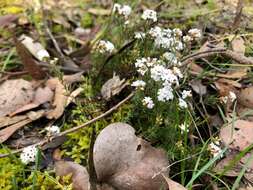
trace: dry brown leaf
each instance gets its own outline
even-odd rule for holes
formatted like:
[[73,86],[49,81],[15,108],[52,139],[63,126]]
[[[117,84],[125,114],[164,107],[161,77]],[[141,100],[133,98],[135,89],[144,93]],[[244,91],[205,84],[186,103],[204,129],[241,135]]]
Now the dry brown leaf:
[[63,80],[64,84],[69,85],[75,82],[81,82],[83,79],[83,72],[81,72],[71,75],[65,75],[63,76]]
[[178,183],[172,180],[163,174],[162,175],[166,181],[168,185],[169,190],[187,190],[185,187]]
[[253,87],[247,87],[249,88],[242,89],[239,94],[238,97],[238,102],[242,105],[249,108],[253,108]]
[[[231,177],[235,177],[239,175],[246,163],[247,165],[248,166],[244,174],[244,177],[251,182],[253,182],[253,172],[252,174],[253,168],[253,161],[252,161],[249,163],[247,163],[247,162],[252,155],[252,152],[250,152],[241,158],[239,162],[234,163],[234,162],[236,158],[237,154],[233,153],[228,155],[224,158],[218,162],[214,169],[215,172],[217,173],[224,173],[224,174],[223,175]],[[226,170],[225,174],[224,170]]]
[[1,130],[0,131],[0,143],[2,143],[8,139],[11,135],[19,129],[23,127],[29,123],[31,123],[31,122],[40,118],[43,116],[44,112],[43,110],[40,110],[36,112],[30,112],[30,114],[32,117],[32,120],[31,118],[31,117],[30,117],[17,123],[16,123]]
[[11,24],[18,20],[18,15],[10,14],[6,15],[0,16],[0,28],[3,27],[9,26]]
[[0,128],[10,125],[17,123],[28,118],[27,117],[26,115],[19,115],[21,116],[9,117],[5,116],[7,117],[1,117],[0,120]]
[[21,61],[25,68],[34,79],[44,79],[46,77],[46,73],[38,66],[35,60],[32,56],[31,54],[22,43],[16,40],[16,49],[17,53],[21,60]]
[[245,53],[246,48],[244,42],[243,38],[241,37],[235,37],[237,38],[233,39],[231,43],[233,51],[234,51],[236,52],[244,55]]
[[53,106],[54,108],[45,114],[48,119],[57,119],[63,114],[67,101],[67,95],[66,97],[67,92],[64,86],[59,79],[51,79],[53,80],[48,80],[46,85],[50,87],[52,90],[53,86],[55,88],[55,92]]
[[247,147],[253,143],[253,123],[248,121],[242,120],[237,120],[230,124],[221,128],[220,133],[219,135],[223,143],[231,149],[242,151],[243,150]]
[[76,163],[69,161],[56,161],[55,166],[55,171],[57,176],[65,176],[71,174],[72,174],[72,177],[73,189],[78,190],[88,190],[90,189],[89,176],[89,175],[86,168]]
[[192,62],[188,64],[188,66],[191,72],[193,72],[197,74],[201,74],[204,70],[203,68],[198,65],[194,62],[192,60]]
[[122,89],[126,87],[127,83],[126,81],[125,83],[125,79],[120,80],[120,77],[115,74],[113,74],[113,78],[110,79],[106,82],[105,83],[102,87],[101,90],[101,94],[104,99],[108,101],[110,98],[117,94],[121,92]]
[[154,174],[159,172],[168,165],[168,160],[167,160],[165,152],[160,149],[157,149],[151,146],[149,143],[142,139],[135,136],[135,131],[130,125],[123,123],[115,123],[111,124],[101,131],[96,140],[94,147],[94,164],[98,178],[99,182],[104,182],[109,184],[117,189],[126,190],[139,189],[143,189],[156,190],[162,187],[167,187],[166,182],[163,177],[159,175],[153,178]]
[[221,97],[222,96],[228,96],[229,94],[229,92],[236,92],[236,91],[235,87],[226,82],[227,81],[221,80],[220,79],[214,82],[214,83]]
[[15,80],[10,80],[6,81],[0,85],[0,117],[6,116],[7,115],[28,104],[33,100],[34,96],[34,92],[33,87],[31,82],[26,81],[22,79],[17,79]]
[[207,92],[207,87],[205,85],[204,86],[200,80],[192,80],[191,82],[190,80],[190,85],[195,92],[200,95],[205,95]]
[[247,70],[243,69],[238,69],[238,66],[235,71],[228,72],[225,74],[217,73],[216,76],[218,77],[230,79],[241,79],[246,77],[247,75]]

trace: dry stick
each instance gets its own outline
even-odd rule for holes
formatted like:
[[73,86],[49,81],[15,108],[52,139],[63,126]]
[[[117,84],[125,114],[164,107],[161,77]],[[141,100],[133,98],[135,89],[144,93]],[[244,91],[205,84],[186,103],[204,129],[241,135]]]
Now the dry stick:
[[237,4],[236,13],[236,17],[235,15],[234,21],[232,26],[232,30],[234,30],[239,27],[241,20],[243,8],[244,7],[243,5],[243,1],[245,0],[239,0]]
[[231,50],[228,50],[224,48],[215,48],[205,51],[194,53],[190,55],[183,58],[182,59],[181,61],[182,63],[181,67],[191,63],[194,60],[207,57],[218,54],[220,54],[232,59],[241,64],[249,65],[253,65],[253,58],[247,57],[241,54],[235,52]]
[[[55,139],[66,135],[70,133],[74,132],[87,126],[101,119],[110,114],[114,111],[116,110],[122,105],[133,97],[135,93],[133,92],[127,96],[127,97],[111,108],[102,114],[92,119],[85,123],[75,127],[62,132],[58,134],[51,137],[50,136],[50,141],[54,140]],[[12,154],[16,154],[17,153],[22,152],[22,150],[26,147],[19,149],[6,154],[0,154],[0,158],[6,157]],[[49,139],[43,139],[43,140],[37,143],[33,144],[33,146],[40,146],[45,144],[49,142]]]

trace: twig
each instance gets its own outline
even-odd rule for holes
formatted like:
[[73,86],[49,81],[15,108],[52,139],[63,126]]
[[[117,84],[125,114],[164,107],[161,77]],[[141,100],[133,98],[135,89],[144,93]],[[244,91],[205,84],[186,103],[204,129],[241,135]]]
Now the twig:
[[240,22],[241,20],[243,8],[243,1],[245,0],[239,0],[237,4],[236,13],[236,17],[235,15],[234,21],[232,26],[232,30],[234,30],[239,27]]
[[185,57],[181,59],[182,64],[181,67],[186,65],[190,63],[194,60],[211,56],[218,54],[220,54],[232,59],[237,62],[241,64],[250,65],[252,65],[253,63],[253,59],[249,57],[247,57],[241,54],[235,52],[231,50],[228,50],[224,48],[215,48],[205,51],[194,53]]
[[[101,119],[110,114],[116,110],[122,105],[129,100],[134,96],[134,91],[127,96],[127,97],[111,108],[102,114],[92,119],[85,123],[75,127],[62,132],[56,135],[50,137],[50,139],[51,141],[55,139],[66,135],[70,133],[72,133],[89,125]],[[22,152],[22,150],[26,147],[19,149],[6,154],[0,154],[0,158],[6,157],[12,154],[16,154],[17,153]],[[48,143],[49,139],[47,138],[46,138],[37,143],[33,144],[35,146],[41,146],[47,143]]]

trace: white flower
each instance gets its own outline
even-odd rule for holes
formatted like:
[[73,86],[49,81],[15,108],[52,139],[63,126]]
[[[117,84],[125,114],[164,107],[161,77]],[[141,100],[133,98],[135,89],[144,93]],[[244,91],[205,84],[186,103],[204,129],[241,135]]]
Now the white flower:
[[[220,145],[219,141],[214,141],[216,142],[211,142],[208,146],[208,147],[210,151],[213,156],[214,157],[215,157],[221,153],[222,151],[221,147],[220,149]],[[223,155],[220,155],[221,158]]]
[[229,99],[231,101],[229,102],[234,102],[237,98],[236,94],[234,92],[230,91],[229,90],[229,94],[226,96],[224,96],[220,97],[221,101],[226,104]]
[[185,124],[187,123],[182,123],[184,124],[179,125],[180,130],[181,128],[181,133],[188,132],[189,132],[188,125]]
[[101,40],[97,42],[95,48],[101,53],[111,53],[113,52],[115,48],[114,45],[109,41]]
[[154,67],[150,69],[151,77],[153,80],[158,81],[163,81],[165,85],[169,85],[171,86],[172,84],[176,84],[180,83],[178,81],[178,77],[174,74],[172,70],[168,69],[161,65],[155,65]]
[[231,102],[234,102],[235,101],[237,97],[235,93],[231,91],[229,91],[229,98]]
[[153,101],[151,97],[144,97],[144,99],[142,101],[143,105],[147,107],[148,109],[152,109],[154,106],[154,105]]
[[188,107],[186,102],[184,102],[186,101],[181,98],[179,98],[179,104],[178,104],[180,108],[182,108],[183,109]]
[[190,36],[195,39],[201,38],[201,31],[200,30],[195,28],[196,29],[190,29],[188,32],[189,36]]
[[60,132],[60,128],[58,126],[54,125],[50,126],[45,128],[48,133],[49,136],[59,134]]
[[176,50],[179,51],[183,50],[184,46],[182,42],[180,41],[174,41],[173,45]]
[[117,3],[115,3],[113,7],[113,12],[118,12],[118,11],[121,7],[121,5]]
[[176,55],[170,52],[165,52],[163,55],[163,56],[170,64],[175,65],[180,65],[180,63],[177,58]]
[[157,60],[158,62],[157,58],[153,58],[147,57],[146,61],[146,65],[149,67],[153,67],[155,64],[156,66]]
[[144,32],[135,32],[135,34],[134,38],[137,39],[144,39],[146,35]]
[[177,67],[173,67],[173,73],[180,78],[183,78],[183,76],[179,68]]
[[151,37],[156,38],[160,36],[162,36],[162,29],[158,26],[154,26],[156,27],[152,27],[149,31],[150,32],[148,32]]
[[31,146],[25,147],[20,155],[20,157],[21,161],[25,164],[28,164],[30,162],[35,162],[37,152],[37,148],[33,145]]
[[182,98],[185,99],[188,97],[192,97],[192,93],[191,90],[183,90],[182,94]]
[[146,83],[145,82],[141,80],[136,80],[138,81],[134,81],[131,85],[131,86],[139,88],[142,90],[144,90],[144,88],[146,85]]
[[182,32],[179,28],[175,28],[174,30],[173,28],[173,32],[175,36],[181,37],[182,36]]
[[186,43],[191,42],[193,40],[191,36],[187,35],[185,36],[183,36],[183,41]]
[[42,61],[43,60],[50,57],[49,53],[44,49],[42,49],[37,52],[38,59]]
[[171,86],[167,85],[162,88],[158,90],[158,97],[157,95],[158,101],[159,101],[163,102],[171,100],[173,100],[174,97],[173,92],[173,88],[172,90]]
[[146,64],[147,60],[146,58],[140,58],[142,59],[137,59],[135,63],[135,67],[137,68],[137,72],[139,72],[142,76],[145,75],[145,74],[148,70],[148,68]]
[[157,20],[157,15],[156,11],[148,9],[144,11],[141,17],[142,19],[147,20],[152,20],[154,22],[158,21]]
[[114,3],[113,11],[114,13],[118,13],[120,15],[124,16],[126,20],[128,17],[129,17],[132,11],[132,8],[128,5],[121,5],[117,3],[115,5]]

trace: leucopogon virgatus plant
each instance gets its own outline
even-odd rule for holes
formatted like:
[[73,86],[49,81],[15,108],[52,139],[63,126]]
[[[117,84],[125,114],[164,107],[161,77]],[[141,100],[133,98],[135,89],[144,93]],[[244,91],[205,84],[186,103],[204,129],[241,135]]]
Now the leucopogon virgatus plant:
[[[179,28],[169,29],[171,28],[164,28],[158,25],[154,25],[158,22],[158,15],[156,11],[148,9],[144,10],[140,18],[144,25],[144,31],[138,31],[134,32],[133,36],[141,46],[145,46],[147,42],[152,43],[157,52],[150,50],[150,52],[145,52],[146,56],[137,58],[134,63],[133,63],[138,74],[138,79],[132,82],[131,86],[132,86],[141,91],[145,91],[145,87],[152,85],[156,88],[156,95],[150,95],[145,92],[145,96],[143,98],[142,103],[146,108],[151,109],[155,106],[155,101],[166,103],[175,99],[178,101],[178,106],[182,109],[187,108],[187,98],[191,97],[191,91],[186,89],[180,89],[180,82],[184,77],[180,69],[181,63],[179,60],[182,51],[193,41],[195,41],[201,38],[201,31],[198,29],[190,29],[185,36]],[[116,3],[113,8],[113,13],[123,17],[127,22],[133,22],[129,19],[132,9],[129,5],[123,5]],[[112,42],[105,40],[101,40],[96,43],[95,48],[100,54],[111,54],[115,49],[115,48]]]
[[[191,89],[185,81],[188,76],[185,68],[180,61],[182,57],[186,56],[191,50],[191,47],[195,46],[201,40],[202,34],[200,30],[196,28],[186,30],[182,30],[178,27],[172,28],[160,22],[159,13],[154,10],[147,9],[140,12],[133,7],[132,8],[128,5],[115,4],[112,10],[112,15],[110,27],[106,34],[100,36],[101,38],[95,44],[94,49],[94,53],[102,58],[101,62],[111,56],[114,55],[107,65],[107,70],[103,73],[121,73],[121,77],[125,77],[130,81],[130,85],[135,92],[135,96],[133,100],[134,107],[131,122],[143,135],[152,141],[161,141],[165,139],[162,146],[168,150],[171,142],[180,141],[182,137],[194,131],[189,128],[194,127],[193,115],[191,103],[191,98],[192,94]],[[167,133],[173,134],[172,138],[168,137]],[[101,46],[106,40],[109,44]],[[133,44],[125,47],[127,49],[122,48],[129,43]],[[133,12],[138,14],[132,14]],[[178,134],[177,136],[174,131]]]

